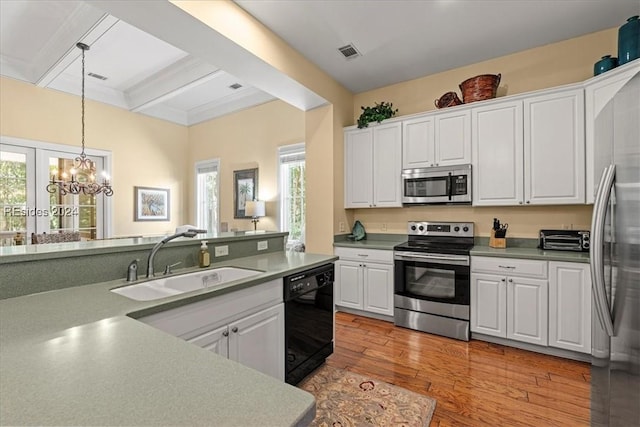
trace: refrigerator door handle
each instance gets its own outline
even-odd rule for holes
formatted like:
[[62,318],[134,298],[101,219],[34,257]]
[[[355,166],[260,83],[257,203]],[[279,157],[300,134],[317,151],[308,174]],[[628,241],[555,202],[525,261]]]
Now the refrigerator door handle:
[[609,201],[615,178],[615,165],[611,164],[603,171],[594,203],[591,231],[590,266],[595,307],[602,325],[608,336],[613,336],[614,330],[612,317],[606,294],[604,275],[604,256],[603,252],[605,221]]

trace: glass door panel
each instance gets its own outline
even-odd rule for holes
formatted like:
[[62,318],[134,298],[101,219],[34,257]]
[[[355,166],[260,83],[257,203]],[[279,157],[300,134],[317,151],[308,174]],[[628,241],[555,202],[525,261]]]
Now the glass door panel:
[[[44,191],[41,196],[43,206],[48,206],[48,218],[39,218],[38,229],[50,233],[64,231],[79,231],[83,240],[91,240],[102,238],[102,198],[94,195],[74,194],[61,195],[59,191],[52,193]],[[40,177],[39,183],[42,188],[46,188],[47,184],[51,177],[56,175],[69,177],[74,164],[72,154],[58,151],[42,150],[39,155],[48,168],[48,175]],[[102,170],[102,158],[87,156],[96,163],[96,170]]]
[[25,237],[35,230],[35,212],[31,212],[29,208],[33,207],[33,190],[34,182],[32,169],[33,165],[33,150],[21,147],[2,144],[0,148],[0,246],[10,246],[21,240],[23,243],[29,239]]

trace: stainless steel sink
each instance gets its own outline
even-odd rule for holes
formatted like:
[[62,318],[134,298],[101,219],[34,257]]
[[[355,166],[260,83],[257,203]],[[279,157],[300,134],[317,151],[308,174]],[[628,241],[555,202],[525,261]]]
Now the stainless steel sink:
[[263,272],[261,271],[231,267],[220,267],[222,268],[211,269],[185,274],[161,278],[137,284],[111,289],[111,292],[118,294],[137,301],[147,301],[154,300],[193,291],[216,287],[229,282],[254,276]]

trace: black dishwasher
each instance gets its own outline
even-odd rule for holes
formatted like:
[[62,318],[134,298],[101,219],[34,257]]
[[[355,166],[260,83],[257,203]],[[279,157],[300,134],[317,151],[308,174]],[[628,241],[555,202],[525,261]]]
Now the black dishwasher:
[[334,279],[334,265],[331,263],[289,276],[284,277],[285,331],[286,358],[285,381],[290,384],[294,385],[298,383],[322,363],[333,351],[334,311],[333,285]]

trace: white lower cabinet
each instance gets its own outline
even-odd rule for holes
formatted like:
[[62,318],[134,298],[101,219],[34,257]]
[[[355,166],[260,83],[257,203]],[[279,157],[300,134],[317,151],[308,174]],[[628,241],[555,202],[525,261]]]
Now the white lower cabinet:
[[472,257],[471,266],[471,331],[482,334],[547,346],[548,304],[547,262],[527,260],[481,257]]
[[589,264],[574,262],[546,261],[473,256],[471,260],[471,331],[475,333],[587,354],[591,353],[591,282]]
[[549,346],[585,353],[591,353],[591,305],[592,301],[591,286],[591,280],[589,264],[549,261]]
[[274,280],[263,284],[144,317],[139,320],[208,350],[283,381],[285,365],[283,284],[281,280]]
[[379,250],[363,250],[338,247],[334,253],[341,258],[335,263],[336,269],[335,287],[336,291],[336,305],[378,314],[393,316],[393,251]]

